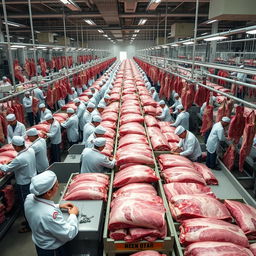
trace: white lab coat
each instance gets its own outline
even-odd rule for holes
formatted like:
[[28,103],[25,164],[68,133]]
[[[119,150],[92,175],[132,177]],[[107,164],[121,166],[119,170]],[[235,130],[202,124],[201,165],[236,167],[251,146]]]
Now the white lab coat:
[[102,98],[99,103],[99,104],[103,104],[104,106],[105,107],[106,107],[106,103],[104,98]]
[[31,183],[31,178],[35,176],[37,174],[36,169],[36,162],[35,153],[33,149],[31,148],[27,148],[18,153],[18,155],[12,161],[10,164],[4,165],[0,165],[0,169],[6,172],[10,172],[13,171],[15,175],[16,183],[19,185],[26,185]]
[[49,134],[48,132],[47,135],[50,139],[51,140],[51,144],[60,144],[62,140],[61,133],[61,128],[59,122],[56,120],[54,120],[54,121],[50,126]]
[[94,96],[88,101],[94,104],[96,106],[97,106],[97,102],[95,98],[94,97]]
[[62,108],[65,104],[65,100],[64,99],[60,99],[59,101],[58,99],[58,104],[59,108]]
[[21,136],[25,138],[26,134],[26,129],[24,124],[18,121],[17,122],[15,129],[13,130],[12,126],[10,125],[7,126],[7,139],[8,143],[11,143],[13,136]]
[[40,121],[42,122],[46,120],[45,117],[47,114],[52,114],[52,112],[48,109],[46,107],[44,113],[42,110],[40,113]]
[[34,96],[39,100],[39,104],[44,103],[45,103],[45,95],[44,97],[42,90],[40,88],[36,88],[32,91],[34,92]]
[[174,110],[173,114],[177,114],[178,112],[177,108],[176,110],[177,106],[181,105],[181,100],[180,97],[177,101],[177,99],[173,100],[175,101],[173,105],[170,107],[174,109]]
[[26,218],[32,231],[32,240],[39,248],[47,250],[53,250],[59,248],[67,242],[71,240],[77,235],[78,231],[78,220],[76,214],[70,214],[68,218],[65,220],[61,211],[58,204],[56,204],[52,201],[36,197],[34,194],[29,194],[26,199],[24,205]]
[[49,167],[49,163],[47,155],[47,147],[45,139],[41,138],[39,138],[33,142],[30,146],[34,151],[35,153],[36,163],[36,167],[37,173],[40,173],[44,171]]
[[205,108],[206,108],[207,102],[204,102],[200,109],[200,113],[202,117],[203,116]]
[[219,123],[214,124],[207,140],[206,147],[206,148],[208,152],[213,154],[218,148],[220,140],[221,141],[225,141],[224,130],[223,126],[222,126],[221,122],[217,122]]
[[93,148],[94,146],[94,140],[96,137],[94,133],[92,133],[88,138],[86,144],[88,148]]
[[189,116],[190,116],[188,112],[183,112],[179,113],[177,117],[175,122],[172,124],[171,125],[171,126],[176,127],[180,126],[179,125],[183,126],[186,130],[189,130]]
[[91,117],[92,116],[96,115],[101,116],[101,115],[97,109],[96,107],[91,113]]
[[202,153],[199,141],[198,140],[192,132],[187,131],[187,134],[185,139],[181,139],[178,146],[182,148],[184,150],[179,154],[182,156],[188,157],[191,161],[197,161],[198,157],[199,157],[203,154]]
[[82,153],[81,156],[81,163],[82,161],[81,169],[81,173],[91,173],[93,172],[98,173],[102,173],[105,171],[105,167],[106,168],[112,169],[113,168],[115,164],[115,160],[110,161],[108,157],[103,154],[99,151],[93,148],[85,148]]
[[83,93],[83,89],[81,88],[77,88],[77,92],[78,96],[82,94]]
[[88,146],[87,141],[90,135],[94,133],[96,127],[91,123],[87,123],[84,127],[83,132],[83,139],[82,144],[86,145],[84,146],[86,147]]
[[83,116],[86,109],[86,107],[84,103],[82,102],[80,102],[79,106],[78,106],[76,114],[77,114],[79,121],[79,126],[80,130],[83,130],[84,123],[84,119]]
[[91,113],[86,109],[83,115],[83,118],[81,123],[80,130],[83,130],[85,125],[89,123],[91,123],[92,117]]
[[158,119],[162,121],[170,121],[171,119],[170,112],[169,108],[165,105],[166,106],[162,109],[162,113],[161,115],[156,117]]
[[62,127],[66,128],[67,132],[67,137],[69,142],[78,142],[79,138],[78,125],[79,121],[77,116],[78,115],[74,114],[73,115],[69,117],[66,121],[61,124]]
[[152,96],[153,100],[154,100],[158,102],[160,101],[158,94],[155,90]]
[[32,96],[28,96],[30,97],[24,97],[23,100],[23,105],[25,109],[26,114],[27,113],[31,113],[32,111]]
[[69,94],[68,97],[68,101],[73,101],[76,97],[77,99],[78,95],[76,91],[72,94]]

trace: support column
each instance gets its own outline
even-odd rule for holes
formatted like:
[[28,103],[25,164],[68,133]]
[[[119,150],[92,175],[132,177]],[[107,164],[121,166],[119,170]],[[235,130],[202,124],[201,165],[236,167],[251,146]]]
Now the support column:
[[[210,52],[209,61],[212,62],[213,62],[216,57],[216,51],[217,45],[217,41],[211,41],[210,46]],[[211,33],[214,34],[218,32],[218,22],[214,22],[212,25],[212,29]]]
[[3,19],[1,15],[0,16],[0,42],[4,42],[4,34],[2,30],[2,19]]

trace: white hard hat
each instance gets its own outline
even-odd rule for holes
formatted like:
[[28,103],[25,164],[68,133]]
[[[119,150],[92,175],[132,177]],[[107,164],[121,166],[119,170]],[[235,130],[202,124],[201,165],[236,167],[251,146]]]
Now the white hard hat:
[[98,138],[94,139],[94,145],[98,147],[101,147],[106,145],[106,139],[104,138]]
[[102,126],[100,125],[96,127],[94,133],[97,134],[98,134],[102,135],[106,133],[106,129]]
[[37,136],[38,134],[38,130],[36,128],[32,128],[26,131],[27,136]]
[[7,121],[12,121],[16,120],[16,118],[15,114],[10,114],[6,116]]
[[43,172],[33,177],[32,176],[30,187],[30,192],[35,195],[37,196],[42,195],[52,189],[57,180],[57,177],[55,173],[49,170],[47,170]]
[[175,129],[175,134],[178,135],[182,134],[186,129],[182,126],[181,125],[179,126]]
[[21,136],[14,136],[12,139],[11,143],[16,146],[23,146],[25,143],[25,141],[23,137]]

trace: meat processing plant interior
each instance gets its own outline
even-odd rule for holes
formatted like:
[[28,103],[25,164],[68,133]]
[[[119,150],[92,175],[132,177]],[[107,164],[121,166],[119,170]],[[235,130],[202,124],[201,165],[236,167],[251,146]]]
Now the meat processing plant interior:
[[0,256],[256,256],[256,0],[0,0]]

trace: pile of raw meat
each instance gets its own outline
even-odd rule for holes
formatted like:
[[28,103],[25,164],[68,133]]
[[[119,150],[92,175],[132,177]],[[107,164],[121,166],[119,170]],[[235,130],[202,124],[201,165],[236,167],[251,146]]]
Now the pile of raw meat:
[[105,174],[97,173],[82,173],[84,174],[79,174],[74,177],[68,187],[66,194],[65,194],[63,199],[66,200],[102,200],[106,201],[107,199],[107,194],[109,183],[109,176]]
[[2,189],[0,190],[0,194],[2,198],[0,205],[0,224],[4,222],[8,213],[13,209],[15,202],[15,191],[13,185],[7,185]]
[[[146,90],[145,85],[136,68],[129,61],[122,64],[115,83],[123,84],[122,90],[116,93],[122,93],[122,104],[120,110],[121,119],[120,120],[118,149],[116,154],[118,170],[115,174],[113,187],[118,189],[114,191],[111,206],[109,222],[109,236],[115,240],[124,240],[127,242],[134,242],[144,240],[152,242],[158,239],[164,239],[167,235],[167,226],[165,218],[165,208],[163,204],[162,198],[158,196],[155,187],[150,183],[158,183],[159,178],[156,175],[155,171],[149,166],[154,166],[154,162],[151,148],[148,142],[144,126],[144,119],[142,115],[140,100],[142,88]],[[162,255],[157,252],[143,252],[133,255]],[[151,100],[147,99],[148,103]]]

